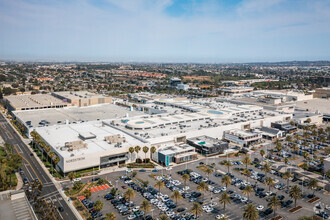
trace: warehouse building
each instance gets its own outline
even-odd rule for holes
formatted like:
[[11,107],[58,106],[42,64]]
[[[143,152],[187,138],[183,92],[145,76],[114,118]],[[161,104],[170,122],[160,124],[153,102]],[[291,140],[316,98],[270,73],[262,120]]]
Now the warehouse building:
[[62,100],[48,94],[36,94],[34,95],[17,95],[5,96],[4,99],[6,106],[9,111],[28,110],[44,109],[55,108],[61,108],[66,107],[70,104],[62,101]]
[[101,94],[92,93],[87,91],[62,91],[60,92],[53,92],[52,94],[53,96],[58,98],[67,103],[69,103],[73,106],[77,106],[79,107],[95,105],[99,104],[112,103],[112,97]]

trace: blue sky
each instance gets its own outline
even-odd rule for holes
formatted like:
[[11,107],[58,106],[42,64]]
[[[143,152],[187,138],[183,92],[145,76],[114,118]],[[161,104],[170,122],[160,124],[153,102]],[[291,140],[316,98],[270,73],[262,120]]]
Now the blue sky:
[[63,61],[156,62],[209,62],[213,63],[298,60],[330,60],[330,0],[52,0],[0,0],[0,59],[55,61]]

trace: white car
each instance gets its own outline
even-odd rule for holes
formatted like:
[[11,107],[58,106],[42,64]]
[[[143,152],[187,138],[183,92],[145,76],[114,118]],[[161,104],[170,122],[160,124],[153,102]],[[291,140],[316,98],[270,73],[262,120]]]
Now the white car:
[[242,201],[243,203],[247,201],[247,198],[246,197],[242,197],[241,199],[241,203]]
[[81,181],[81,178],[77,178],[73,179],[73,182],[76,182]]
[[272,193],[273,192],[269,191],[265,193],[267,197],[268,196],[272,194]]
[[205,211],[207,213],[209,213],[213,211],[214,209],[212,207],[208,207]]
[[203,206],[202,207],[202,208],[204,211],[210,207],[206,205],[205,205]]
[[217,194],[221,192],[222,191],[218,189],[214,189],[216,190],[213,190],[213,193]]
[[128,174],[129,173],[133,171],[132,169],[127,169]]
[[140,208],[140,206],[137,206],[133,208],[133,212],[135,212],[139,210]]
[[259,211],[260,211],[264,209],[264,206],[260,205],[257,207],[258,212]]
[[190,189],[190,187],[189,186],[184,186],[186,187],[182,187],[184,188],[182,189],[186,191]]
[[223,214],[219,214],[221,215],[217,215],[216,218],[216,219],[220,219],[225,217],[225,215]]
[[129,215],[127,219],[130,220],[137,218],[136,217],[136,215]]
[[167,167],[166,169],[167,171],[172,170],[172,167]]
[[208,187],[209,191],[213,191],[214,187],[210,185],[208,185]]
[[226,187],[222,187],[221,190],[221,191],[225,192],[223,191],[226,191],[227,188]]
[[211,207],[213,207],[217,205],[217,202],[213,202],[208,205]]
[[274,182],[275,184],[279,182],[279,180],[278,179],[274,179]]

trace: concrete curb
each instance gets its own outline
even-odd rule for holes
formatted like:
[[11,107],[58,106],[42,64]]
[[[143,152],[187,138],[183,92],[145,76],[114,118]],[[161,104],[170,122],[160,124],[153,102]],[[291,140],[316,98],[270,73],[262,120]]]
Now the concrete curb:
[[[19,132],[17,132],[15,127],[9,122],[5,115],[4,114],[6,120],[15,131],[23,142],[24,143],[27,145],[27,147],[31,153],[33,153],[34,156],[45,172],[51,180],[52,182],[58,190],[60,194],[64,199],[64,200],[69,207],[73,212],[77,219],[82,220],[84,220],[83,219],[79,213],[73,205],[72,202],[68,202],[68,198],[67,197],[62,191],[62,190],[58,184],[58,183],[54,178],[49,172],[47,168],[46,168],[44,164],[36,154],[28,145],[27,142],[28,142],[32,141],[29,139],[25,139],[21,136]],[[17,190],[13,190],[10,192],[14,192]],[[7,191],[6,191],[7,193],[9,192]]]

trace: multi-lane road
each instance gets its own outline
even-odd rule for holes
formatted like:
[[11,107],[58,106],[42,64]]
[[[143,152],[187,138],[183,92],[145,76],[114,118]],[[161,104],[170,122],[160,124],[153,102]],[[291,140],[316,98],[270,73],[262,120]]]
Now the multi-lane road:
[[31,152],[29,148],[21,139],[19,135],[12,127],[7,121],[4,116],[0,112],[0,134],[3,140],[8,143],[12,145],[15,149],[17,153],[21,155],[23,159],[22,161],[23,165],[24,176],[28,178],[29,182],[33,181],[37,178],[43,185],[41,197],[43,199],[48,203],[54,203],[56,207],[62,206],[65,210],[63,212],[59,212],[59,214],[64,220],[68,220],[77,219],[72,211],[50,178],[34,156]]

